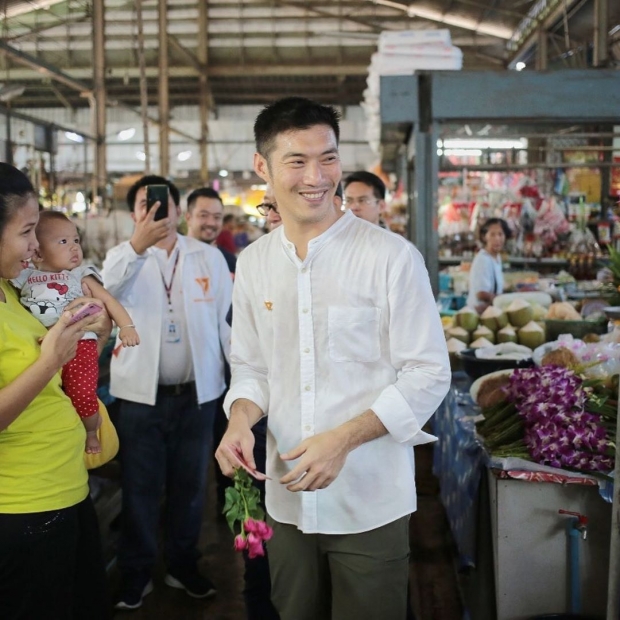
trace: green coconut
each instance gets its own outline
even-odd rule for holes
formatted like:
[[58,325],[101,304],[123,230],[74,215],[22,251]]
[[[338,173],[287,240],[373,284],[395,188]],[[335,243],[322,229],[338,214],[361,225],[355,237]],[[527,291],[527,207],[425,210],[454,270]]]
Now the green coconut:
[[457,339],[461,341],[466,345],[468,345],[470,341],[470,335],[468,331],[461,327],[452,327],[447,330],[448,340],[453,338]]
[[475,309],[466,306],[457,312],[454,316],[454,324],[459,327],[461,327],[470,332],[474,331],[479,326],[479,316]]
[[496,332],[506,326],[508,322],[508,318],[505,312],[494,306],[490,306],[484,310],[484,311],[480,317],[480,322],[486,327],[493,332]]
[[532,303],[532,320],[538,321],[542,321],[546,318],[547,310],[545,307],[537,303]]
[[496,343],[496,338],[495,334],[492,330],[485,326],[481,325],[473,332],[472,339],[476,340],[480,338],[485,338],[492,343]]
[[482,337],[480,337],[473,341],[469,346],[473,349],[489,347],[493,346],[493,343],[486,338]]
[[467,345],[462,341],[456,338],[450,338],[446,343],[449,355],[451,369],[455,371],[460,369],[462,363],[458,353],[463,350],[467,348]]
[[532,349],[536,348],[545,343],[545,331],[539,324],[533,321],[530,321],[518,331],[518,336],[519,344],[526,346]]
[[517,333],[512,326],[508,325],[497,332],[497,343],[506,343],[508,342],[517,343],[518,340]]
[[533,317],[533,310],[531,305],[526,301],[522,299],[515,299],[508,307],[506,311],[508,316],[509,322],[515,327],[522,328],[531,321]]

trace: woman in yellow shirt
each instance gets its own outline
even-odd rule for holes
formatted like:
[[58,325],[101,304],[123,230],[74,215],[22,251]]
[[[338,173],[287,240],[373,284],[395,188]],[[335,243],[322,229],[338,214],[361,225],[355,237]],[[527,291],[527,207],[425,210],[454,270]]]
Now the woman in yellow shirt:
[[110,322],[104,312],[70,325],[71,312],[66,312],[48,332],[19,302],[18,294],[7,281],[18,276],[38,246],[34,231],[39,215],[37,196],[28,178],[11,165],[0,163],[0,617],[4,620],[36,620],[47,618],[57,620],[102,619],[110,617],[97,521],[89,495],[84,458],[85,430],[70,401],[61,389],[60,368],[75,356],[77,343],[86,330],[95,331],[103,342],[109,334]]

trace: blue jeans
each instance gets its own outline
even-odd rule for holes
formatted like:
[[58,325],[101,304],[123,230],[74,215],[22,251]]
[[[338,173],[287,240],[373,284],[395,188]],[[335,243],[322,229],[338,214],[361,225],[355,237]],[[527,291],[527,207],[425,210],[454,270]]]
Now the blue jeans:
[[157,558],[157,536],[162,493],[165,489],[164,557],[168,570],[173,571],[195,565],[200,555],[197,547],[203,513],[208,464],[212,449],[213,423],[217,400],[197,405],[195,389],[178,395],[158,394],[155,407],[128,401],[121,401],[117,427],[120,443],[123,500],[122,511],[122,526],[118,557],[120,572],[149,574]]

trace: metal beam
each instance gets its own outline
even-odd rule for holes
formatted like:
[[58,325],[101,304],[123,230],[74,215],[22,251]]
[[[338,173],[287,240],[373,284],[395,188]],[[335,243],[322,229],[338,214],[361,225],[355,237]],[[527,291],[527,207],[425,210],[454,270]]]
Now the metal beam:
[[73,14],[69,17],[52,22],[47,23],[37,27],[28,30],[20,34],[6,37],[5,40],[9,42],[20,41],[18,40],[27,39],[57,27],[70,25],[69,24],[85,22],[90,18],[89,14],[85,13],[77,16]]
[[[564,13],[569,11],[578,0],[547,0],[547,4],[551,7],[547,12],[540,14],[544,16],[542,20],[538,17],[528,17],[521,23],[525,30],[530,33],[523,40],[519,41],[508,64],[508,69],[514,69],[515,65],[538,43],[538,28],[548,31],[561,19]],[[537,27],[534,26],[538,22]]]
[[200,129],[200,171],[201,181],[206,184],[209,180],[208,153],[208,148],[207,144],[209,128],[208,125],[209,109],[213,104],[210,94],[208,79],[208,9],[208,0],[199,0],[198,48],[197,50],[199,65],[199,88],[200,96],[199,107]]
[[104,0],[93,0],[92,9],[93,53],[93,71],[94,93],[93,102],[94,126],[96,139],[95,148],[95,175],[93,189],[102,202],[101,206],[105,209],[105,202],[106,194],[105,187],[107,179],[106,141],[106,103],[107,97],[105,83],[105,7]]
[[168,72],[169,68],[168,47],[167,20],[167,0],[158,0],[159,36],[159,82],[158,97],[159,119],[159,143],[160,173],[163,177],[169,177],[170,160],[169,137],[169,87]]
[[[21,51],[0,40],[0,51],[6,56],[21,64],[29,67],[38,73],[39,78],[43,76],[51,78],[62,83],[86,96],[93,94],[89,85],[80,81],[50,64],[35,57]],[[89,69],[90,76],[92,76],[92,69]],[[15,79],[12,71],[10,76]]]
[[70,127],[51,122],[22,112],[13,110],[2,104],[0,104],[0,114],[5,115],[10,114],[11,118],[15,118],[34,124],[49,127],[55,130],[75,133],[89,140],[93,141],[95,140],[95,136],[89,133]]
[[538,32],[536,56],[536,71],[543,71],[547,70],[548,64],[548,35],[547,31],[542,28],[539,28]]
[[[272,64],[272,63],[209,65],[208,70],[210,77],[241,77],[239,78],[262,76],[276,77],[301,76],[313,77],[318,76],[368,76],[368,58],[356,62],[349,62],[343,65],[287,63]],[[106,70],[106,78],[111,79],[134,79],[139,78],[139,67],[114,67],[108,66]],[[17,81],[41,79],[41,75],[48,75],[39,69],[39,64],[32,65],[33,71],[22,69],[11,69],[11,78]],[[72,67],[69,73],[64,73],[76,82],[81,78],[92,78],[92,67]],[[170,69],[171,77],[193,77],[197,75],[196,68],[192,66],[179,67],[175,66]],[[158,67],[146,67],[146,76],[150,78],[158,77]],[[85,83],[80,86],[89,88]]]
[[[544,119],[551,121],[582,122],[617,122],[620,105],[620,81],[617,71],[601,69],[597,71],[587,70],[561,70],[549,72],[522,71],[496,72],[485,71],[481,72],[436,72],[432,74],[432,116],[438,120],[468,120],[537,121]],[[604,93],[604,96],[593,96],[593,93]],[[480,97],[481,92],[485,92],[485,98]],[[512,102],[508,107],[505,102]]]
[[593,65],[596,67],[607,67],[609,50],[608,49],[609,39],[608,35],[609,27],[609,5],[608,0],[594,0],[594,34],[593,57]]

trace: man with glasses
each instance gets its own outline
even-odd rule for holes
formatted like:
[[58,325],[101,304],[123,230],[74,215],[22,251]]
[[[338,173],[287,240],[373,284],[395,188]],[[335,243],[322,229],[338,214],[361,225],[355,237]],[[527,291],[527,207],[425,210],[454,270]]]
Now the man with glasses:
[[277,210],[277,205],[276,205],[272,190],[269,184],[267,184],[262,204],[257,205],[257,210],[262,216],[266,218],[266,226],[268,231],[270,232],[282,224],[282,220]]
[[382,180],[375,174],[365,171],[357,171],[347,177],[344,182],[344,201],[345,209],[350,210],[358,217],[376,225],[386,228],[380,217],[384,211],[386,205],[385,201],[386,187]]
[[223,228],[223,204],[219,193],[210,187],[204,187],[192,191],[187,199],[187,205],[186,220],[188,228],[188,236],[218,248],[225,258],[233,280],[236,267],[236,255],[217,245],[217,239]]

